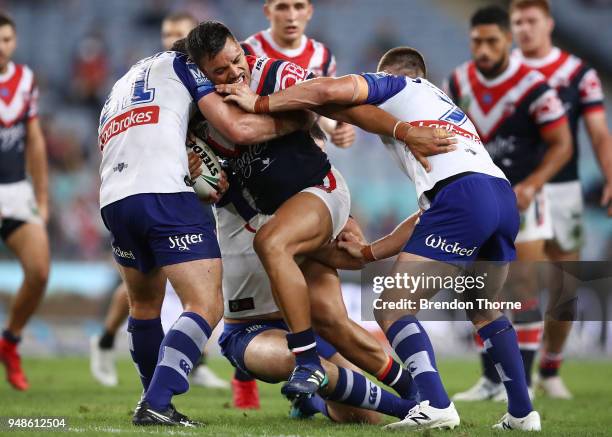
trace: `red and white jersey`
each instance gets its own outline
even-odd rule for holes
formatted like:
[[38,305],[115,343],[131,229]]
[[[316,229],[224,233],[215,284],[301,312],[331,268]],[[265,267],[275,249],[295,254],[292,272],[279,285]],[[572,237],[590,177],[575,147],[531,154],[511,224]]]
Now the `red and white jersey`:
[[546,148],[541,136],[542,132],[567,122],[563,105],[556,91],[550,87],[542,74],[522,63],[516,57],[511,57],[508,68],[496,78],[487,79],[479,72],[472,60],[455,69],[448,81],[447,87],[449,96],[464,110],[476,127],[489,153],[495,162],[504,172],[514,186],[531,174],[540,163]]
[[25,148],[26,138],[26,122],[38,116],[38,89],[36,85],[33,72],[25,65],[9,62],[6,73],[0,74],[0,183],[12,183],[21,181],[26,178]]
[[299,47],[295,49],[288,49],[282,48],[273,40],[270,29],[266,29],[251,36],[240,44],[247,55],[252,55],[258,57],[264,56],[270,58],[289,61],[311,71],[317,76],[336,76],[336,61],[330,50],[324,44],[304,35],[303,36]]
[[214,86],[186,56],[177,52],[162,52],[138,62],[121,78],[114,85],[101,113],[98,135],[99,146],[102,153],[100,201],[101,208],[111,203],[135,194],[148,193],[172,193],[194,191],[184,180],[189,174],[186,149],[185,145],[189,119],[195,111],[195,102],[214,90]]
[[436,183],[455,175],[467,172],[481,173],[504,179],[505,175],[494,163],[484,147],[475,127],[463,111],[459,108],[439,89],[423,78],[410,79],[404,76],[395,76],[384,73],[365,73],[361,75],[367,80],[369,89],[367,104],[374,104],[401,120],[407,121],[416,126],[426,126],[443,128],[454,134],[457,140],[457,151],[428,157],[432,170],[428,173],[409,150],[404,143],[391,137],[381,136],[381,140],[404,172],[415,184],[419,206],[424,209],[429,209],[430,203],[425,192],[433,188]]
[[[575,150],[578,150],[578,130],[580,118],[591,112],[604,111],[604,95],[602,85],[596,71],[579,58],[558,48],[554,47],[549,54],[542,58],[525,58],[519,49],[513,50],[513,56],[520,60],[528,66],[537,70],[545,76],[550,86],[556,90],[565,108],[572,133]],[[551,182],[566,182],[578,179],[578,153],[574,153],[571,159]]]

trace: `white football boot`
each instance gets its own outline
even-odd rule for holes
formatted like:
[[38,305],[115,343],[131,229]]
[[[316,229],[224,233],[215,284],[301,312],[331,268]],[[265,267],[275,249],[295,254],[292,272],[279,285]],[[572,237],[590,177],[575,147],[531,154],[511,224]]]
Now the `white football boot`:
[[522,418],[516,418],[508,413],[504,415],[499,423],[493,425],[492,429],[505,430],[533,431],[537,432],[541,431],[541,425],[540,416],[537,411],[531,411],[528,415]]
[[452,401],[480,401],[492,399],[501,394],[502,392],[505,397],[505,386],[501,383],[496,383],[491,381],[483,375],[474,386],[465,391],[457,393],[452,397]]
[[208,388],[230,389],[230,386],[228,382],[218,377],[208,366],[204,365],[199,365],[192,373],[190,377],[192,384]]
[[573,395],[566,386],[564,382],[560,376],[555,376],[543,378],[538,375],[535,379],[535,384],[537,389],[542,391],[545,396],[552,399],[569,400],[573,399]]
[[410,410],[404,419],[398,422],[387,425],[382,429],[391,430],[404,429],[408,430],[431,429],[452,429],[460,424],[460,419],[457,410],[452,402],[447,408],[441,409],[430,407],[428,399],[417,405]]
[[99,340],[99,336],[93,336],[90,340],[90,371],[95,380],[101,384],[108,387],[113,387],[118,385],[118,379],[115,362],[115,354],[113,349],[101,349],[98,344]]

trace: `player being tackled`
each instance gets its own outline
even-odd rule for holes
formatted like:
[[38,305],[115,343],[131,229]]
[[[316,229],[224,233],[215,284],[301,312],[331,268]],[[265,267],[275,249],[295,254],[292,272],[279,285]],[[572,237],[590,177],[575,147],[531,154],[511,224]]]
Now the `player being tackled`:
[[[335,104],[344,105],[375,104],[400,119],[409,121],[411,125],[398,124],[394,137],[402,137],[416,126],[445,126],[457,136],[457,151],[431,157],[432,172],[426,172],[403,145],[391,136],[381,138],[408,177],[415,182],[419,205],[424,212],[407,242],[391,238],[366,246],[358,244],[352,248],[355,255],[371,261],[392,256],[405,244],[393,269],[394,273],[416,275],[423,274],[453,276],[464,274],[466,266],[472,268],[477,257],[492,262],[483,267],[488,269],[487,296],[494,299],[505,280],[509,262],[515,259],[514,239],[518,231],[519,219],[515,196],[504,174],[493,162],[484,147],[472,122],[445,94],[422,77],[426,73],[424,59],[415,49],[397,48],[385,54],[379,64],[379,72],[345,76],[337,79],[321,78],[308,81],[266,97],[257,96],[246,87],[239,84],[217,86],[219,92],[232,93],[225,99],[237,102],[245,110],[258,113],[303,109]],[[376,318],[397,355],[408,367],[417,386],[422,402],[401,421],[391,427],[422,428],[453,428],[459,424],[459,417],[444,388],[438,372],[432,345],[424,328],[417,319],[418,305],[415,309],[375,312]],[[500,370],[508,396],[508,413],[499,425],[504,429],[540,430],[539,414],[534,411],[529,398],[515,330],[506,317],[494,310],[481,310],[467,313],[487,346],[487,352]],[[424,286],[408,294],[397,288],[386,289],[381,295],[381,299],[389,301],[405,298],[414,301],[432,298],[440,289]],[[432,234],[450,241],[459,241],[463,247],[474,247],[470,253],[450,253],[427,243]]]

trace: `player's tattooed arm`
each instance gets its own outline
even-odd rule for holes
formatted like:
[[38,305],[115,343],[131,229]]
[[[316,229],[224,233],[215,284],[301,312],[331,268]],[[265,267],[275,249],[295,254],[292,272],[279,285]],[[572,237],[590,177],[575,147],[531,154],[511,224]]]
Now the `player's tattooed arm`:
[[609,131],[607,124],[606,115],[604,111],[593,111],[587,113],[584,117],[585,125],[591,141],[593,149],[600,164],[605,180],[601,200],[601,206],[607,209],[608,216],[612,217],[612,136]]
[[376,260],[385,259],[399,254],[411,236],[422,212],[419,210],[410,216],[394,229],[391,233],[380,239],[368,245],[364,243],[350,234],[342,234],[337,246],[346,251],[355,258],[367,262],[371,262]]
[[544,142],[547,146],[547,150],[538,166],[529,176],[519,183],[514,186],[514,190],[517,197],[517,203],[519,210],[523,211],[527,209],[533,200],[536,193],[542,189],[543,185],[553,178],[571,158],[573,151],[572,139],[567,120],[548,129],[541,130],[540,134]]
[[38,118],[33,118],[28,121],[26,125],[26,158],[28,173],[32,176],[33,187],[39,213],[45,224],[49,219],[48,199],[48,169],[45,142],[41,127]]
[[222,135],[235,144],[242,145],[261,143],[305,128],[312,119],[306,111],[296,111],[274,115],[256,114],[247,113],[235,105],[226,102],[216,93],[211,93],[198,100],[198,106],[202,114]]

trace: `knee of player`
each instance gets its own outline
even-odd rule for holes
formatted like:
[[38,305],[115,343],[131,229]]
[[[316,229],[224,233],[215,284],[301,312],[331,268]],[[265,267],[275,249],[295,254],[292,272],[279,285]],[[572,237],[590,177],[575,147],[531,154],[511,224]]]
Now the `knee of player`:
[[253,246],[256,252],[260,256],[276,256],[286,250],[287,245],[284,237],[281,236],[270,227],[263,226],[257,233],[254,239]]
[[31,288],[38,289],[41,291],[43,291],[47,284],[49,277],[50,270],[47,264],[40,263],[40,264],[32,268],[27,269],[24,273],[25,281],[29,284]]

